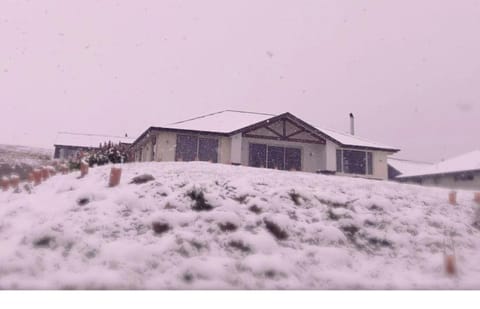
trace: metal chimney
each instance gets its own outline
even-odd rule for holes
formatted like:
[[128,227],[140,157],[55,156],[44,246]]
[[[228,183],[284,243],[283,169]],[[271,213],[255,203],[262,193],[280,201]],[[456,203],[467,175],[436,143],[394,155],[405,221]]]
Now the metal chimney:
[[354,123],[355,119],[353,113],[350,113],[350,133],[351,135],[355,135],[355,125]]

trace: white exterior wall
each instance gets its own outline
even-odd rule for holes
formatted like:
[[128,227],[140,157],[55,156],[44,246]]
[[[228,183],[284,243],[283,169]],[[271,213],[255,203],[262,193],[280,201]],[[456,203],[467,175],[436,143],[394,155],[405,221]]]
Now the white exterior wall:
[[239,133],[231,137],[231,160],[230,158],[231,163],[236,164],[241,164],[242,162],[242,133]]
[[325,170],[325,164],[326,160],[325,153],[325,145],[319,144],[315,144],[295,142],[279,141],[267,139],[251,138],[243,137],[241,145],[241,164],[247,166],[249,162],[249,144],[251,143],[264,144],[274,146],[292,147],[301,149],[301,161],[302,171],[309,172],[315,172]]
[[325,167],[326,165],[326,170],[331,171],[336,171],[336,163],[337,165],[336,158],[336,151],[338,148],[337,144],[327,139],[326,144],[326,160]]

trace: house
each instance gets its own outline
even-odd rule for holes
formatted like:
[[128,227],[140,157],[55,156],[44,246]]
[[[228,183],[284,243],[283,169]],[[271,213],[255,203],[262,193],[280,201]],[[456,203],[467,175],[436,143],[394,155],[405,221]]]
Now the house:
[[55,149],[54,154],[54,159],[62,159],[62,160],[74,158],[82,152],[84,152],[99,148],[101,144],[110,142],[114,144],[119,144],[128,147],[131,145],[134,139],[127,136],[122,137],[118,136],[114,136],[94,134],[59,132],[57,135],[54,145]]
[[391,157],[389,157],[387,161],[388,163],[388,180],[397,180],[397,177],[401,175],[413,173],[432,165],[432,163],[423,162],[403,159]]
[[480,150],[476,150],[432,165],[425,168],[410,172],[397,177],[398,181],[419,184],[430,186],[436,186],[454,189],[467,189],[480,190]]
[[289,113],[278,115],[229,110],[225,110],[159,127],[151,127],[135,140],[131,147],[136,161],[207,161],[228,164],[302,171],[344,175],[354,175],[378,179],[388,179],[387,156],[400,150],[362,139],[355,136],[313,126]]

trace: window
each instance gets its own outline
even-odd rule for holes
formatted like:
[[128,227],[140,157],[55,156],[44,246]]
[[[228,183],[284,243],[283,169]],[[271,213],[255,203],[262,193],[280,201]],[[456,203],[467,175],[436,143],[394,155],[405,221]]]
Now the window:
[[189,135],[177,135],[176,153],[175,157],[176,161],[192,161],[197,160],[203,161],[218,162],[218,139],[200,137]]
[[475,177],[474,176],[472,173],[462,173],[454,176],[454,180],[457,181],[473,181]]
[[176,149],[176,153],[175,157],[176,161],[192,161],[196,160],[197,154],[197,149],[198,137],[194,136],[186,135],[177,135]]
[[256,167],[266,167],[267,146],[263,144],[250,144],[249,147],[249,166]]
[[296,148],[286,148],[285,151],[285,169],[288,170],[293,170],[300,171],[301,169],[301,150]]
[[278,146],[268,146],[264,144],[255,144],[253,143],[249,145],[249,166],[256,167],[265,167],[274,169],[289,170],[301,170],[301,149],[295,148],[290,148]]
[[218,156],[217,152],[218,148],[218,141],[217,139],[207,138],[199,138],[198,155],[198,159],[201,161],[207,161],[217,163],[218,161]]
[[350,150],[336,149],[336,168],[337,172],[342,172],[348,174],[373,175],[373,153],[364,151],[354,150]]
[[268,156],[267,167],[270,168],[283,170],[285,166],[284,163],[285,158],[284,157],[285,148],[281,147],[273,146],[268,146],[268,152],[267,150]]

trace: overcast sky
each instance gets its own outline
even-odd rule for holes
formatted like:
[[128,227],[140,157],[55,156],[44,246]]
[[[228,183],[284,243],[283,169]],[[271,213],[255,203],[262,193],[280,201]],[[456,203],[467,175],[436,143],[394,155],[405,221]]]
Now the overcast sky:
[[149,126],[163,124],[218,110],[231,109],[275,113],[289,112],[315,125],[349,131],[348,112],[356,114],[356,130],[358,135],[401,148],[398,157],[434,161],[480,148],[480,0],[359,1],[284,0],[120,1],[23,1],[1,0],[0,8],[0,143],[52,147],[57,131],[139,135]]

